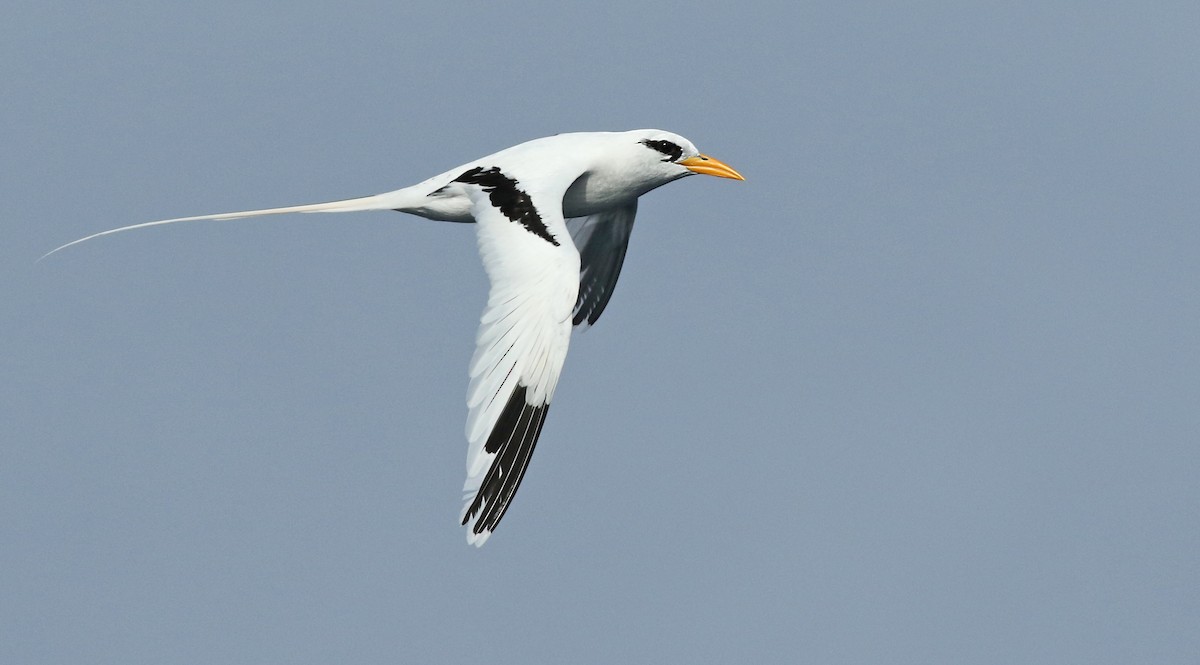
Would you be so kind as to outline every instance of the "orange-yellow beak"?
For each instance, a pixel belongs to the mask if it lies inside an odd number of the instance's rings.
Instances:
[[[679,163],[695,173],[739,180],[745,180],[745,178],[734,169],[721,161],[714,158],[702,154],[680,161]]]

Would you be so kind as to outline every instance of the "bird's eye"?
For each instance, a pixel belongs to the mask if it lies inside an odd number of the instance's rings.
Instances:
[[[668,161],[675,162],[682,156],[683,150],[679,145],[667,140],[658,140],[646,139],[641,141],[642,144],[664,155],[663,161]]]

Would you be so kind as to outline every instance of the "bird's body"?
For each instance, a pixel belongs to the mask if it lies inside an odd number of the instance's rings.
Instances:
[[[526,142],[452,169],[415,185],[379,195],[325,203],[162,220],[105,231],[64,245],[54,251],[92,238],[126,230],[186,221],[225,220],[295,212],[336,212],[394,210],[441,221],[476,222],[480,254],[491,285],[469,370],[466,502],[462,518],[469,542],[482,546],[502,518],[522,478],[540,432],[565,358],[572,326],[593,324],[606,306],[622,265],[639,195],[694,172],[742,180],[735,170],[698,152],[687,139],[659,130],[562,134]]]
[[[669,181],[651,177],[644,173],[620,168],[619,150],[629,143],[620,139],[624,133],[574,133],[536,139],[501,151],[438,175],[410,187],[391,193],[397,197],[398,205],[389,208],[439,221],[474,222],[469,201],[461,191],[446,191],[440,189],[468,168],[503,165],[502,170],[523,182],[550,183],[565,176],[571,180],[562,201],[562,211],[565,218],[581,217],[605,212],[633,200],[645,192]],[[428,192],[440,192],[434,197]]]

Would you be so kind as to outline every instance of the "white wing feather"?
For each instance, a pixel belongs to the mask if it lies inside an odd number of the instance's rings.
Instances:
[[[572,313],[578,292],[580,260],[561,215],[561,198],[569,180],[557,186],[526,192],[548,233],[558,245],[507,216],[493,204],[486,190],[476,185],[462,185],[470,196],[481,258],[491,285],[469,370],[467,434],[468,442],[466,500],[463,519],[469,542],[480,546],[487,539],[520,481],[565,360],[572,327]],[[493,468],[509,442],[522,448],[509,450],[508,468]],[[499,425],[518,432],[496,432]],[[499,493],[493,485],[506,483]],[[484,491],[484,498],[477,503],[478,492]],[[509,402],[522,397],[523,405]]]

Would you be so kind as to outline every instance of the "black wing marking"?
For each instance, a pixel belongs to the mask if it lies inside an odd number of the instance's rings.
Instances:
[[[528,194],[520,188],[518,181],[505,175],[497,166],[486,169],[482,167],[474,167],[457,177],[454,182],[479,185],[488,195],[491,204],[509,219],[520,224],[530,232],[555,246],[560,244],[546,226]]]
[[[505,513],[522,480],[541,431],[549,406],[548,402],[538,406],[526,402],[526,386],[518,386],[511,395],[484,447],[485,451],[496,455],[483,479],[474,499],[465,512],[461,522],[464,527],[479,515],[471,530],[476,535],[493,532]]]

